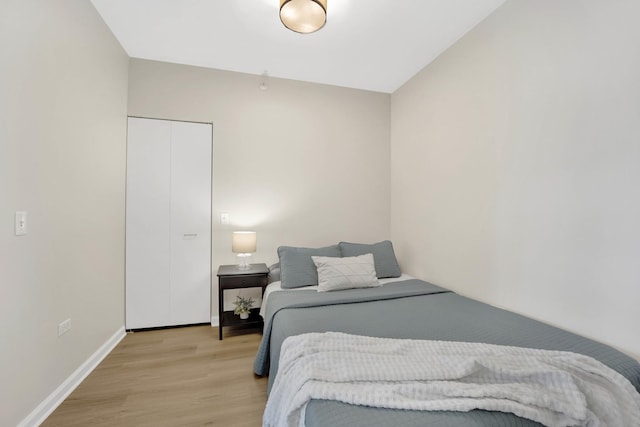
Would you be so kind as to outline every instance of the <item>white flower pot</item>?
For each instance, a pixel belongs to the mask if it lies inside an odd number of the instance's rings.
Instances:
[[[248,319],[249,315],[249,313],[240,313],[240,318],[244,320]]]

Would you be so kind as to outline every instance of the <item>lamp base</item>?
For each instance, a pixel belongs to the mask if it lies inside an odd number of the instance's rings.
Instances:
[[[238,261],[238,269],[242,270],[246,270],[250,268],[250,264],[251,256],[253,256],[249,253],[240,253],[237,255]]]

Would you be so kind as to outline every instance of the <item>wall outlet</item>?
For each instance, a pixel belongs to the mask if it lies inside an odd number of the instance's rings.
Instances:
[[[58,336],[61,336],[66,333],[71,329],[71,320],[70,318],[65,320],[58,325]]]

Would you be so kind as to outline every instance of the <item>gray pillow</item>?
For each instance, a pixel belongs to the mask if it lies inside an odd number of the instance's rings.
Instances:
[[[398,277],[402,274],[396,258],[391,241],[386,240],[381,242],[373,244],[360,244],[356,243],[340,242],[339,245],[343,257],[350,257],[362,255],[368,253],[372,253],[374,257],[374,261],[377,277],[382,278]]]
[[[276,263],[268,267],[269,271],[268,276],[268,283],[277,282],[275,281],[280,281],[280,263]]]
[[[321,248],[307,248],[282,246],[278,248],[278,254],[280,263],[281,287],[287,289],[296,288],[318,284],[318,279],[317,270],[311,256],[318,256],[341,257],[341,252],[338,244]]]

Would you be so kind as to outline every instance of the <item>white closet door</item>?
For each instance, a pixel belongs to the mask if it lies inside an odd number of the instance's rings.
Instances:
[[[210,322],[211,258],[211,188],[212,126],[207,124],[176,122],[172,122],[171,153],[171,279],[171,325],[201,323]]]
[[[211,258],[211,181],[212,125],[147,119],[129,118],[127,157],[126,299],[126,328],[131,329],[210,322]]]
[[[171,123],[167,121],[129,118],[128,125],[126,215],[126,328],[131,329],[159,326],[170,324],[171,279],[170,238],[168,231],[171,225],[170,191],[171,187]]]

